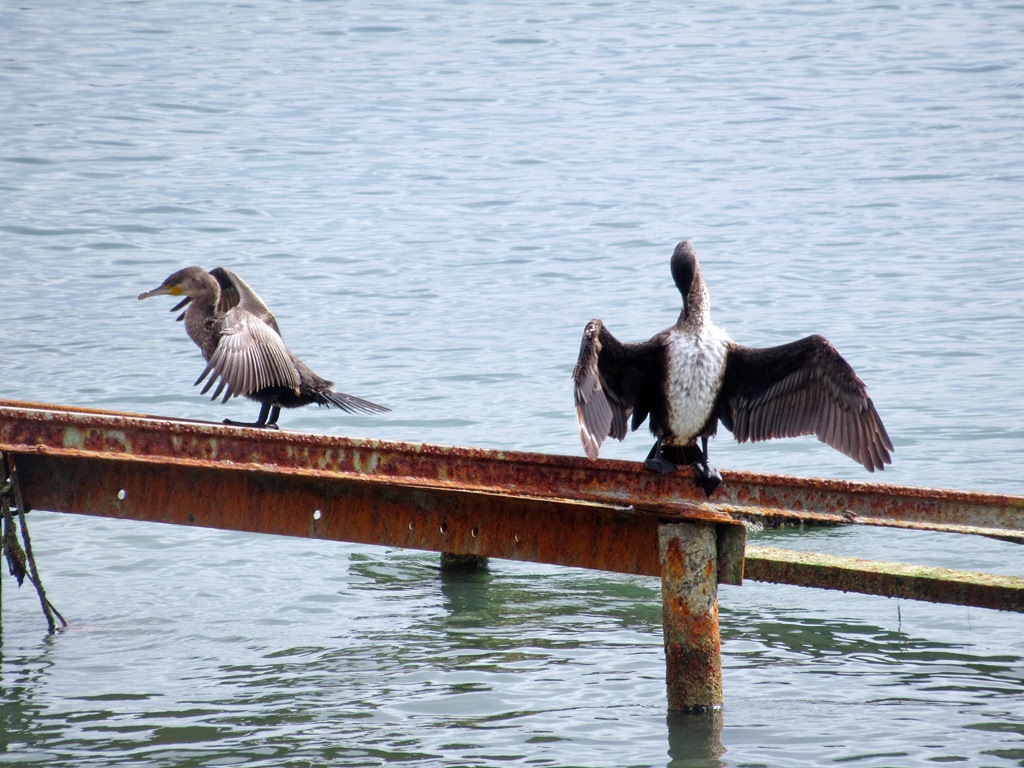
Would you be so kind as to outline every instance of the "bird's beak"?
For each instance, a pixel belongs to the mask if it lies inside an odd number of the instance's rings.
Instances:
[[[180,287],[176,286],[160,286],[158,288],[138,294],[138,300],[142,300],[157,295],[181,295],[182,291]]]

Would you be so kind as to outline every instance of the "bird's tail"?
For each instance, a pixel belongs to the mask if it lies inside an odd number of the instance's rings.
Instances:
[[[391,409],[354,396],[332,390],[328,389],[315,393],[318,404],[325,406],[338,408],[351,413],[378,413],[389,412]]]

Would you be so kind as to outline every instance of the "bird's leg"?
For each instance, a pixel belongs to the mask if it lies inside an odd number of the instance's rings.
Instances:
[[[273,406],[269,403],[262,403],[260,413],[256,422],[241,422],[225,419],[223,423],[235,426],[274,429],[279,429],[277,422],[280,410],[279,406]]]
[[[278,419],[281,411],[280,406],[275,404],[270,409],[269,417],[265,425],[269,428],[278,428]]]
[[[718,470],[711,466],[708,461],[708,436],[702,434],[701,439],[701,446],[702,456],[701,460],[693,463],[694,476],[695,484],[703,490],[708,498],[713,493],[722,482],[722,478]]]
[[[662,452],[662,441],[659,437],[643,463],[646,469],[663,474],[669,474],[677,470],[677,466],[663,457]]]

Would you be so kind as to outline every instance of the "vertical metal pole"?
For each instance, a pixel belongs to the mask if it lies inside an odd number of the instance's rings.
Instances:
[[[663,619],[668,701],[669,711],[688,713],[711,712],[721,707],[723,700],[720,639],[718,617],[716,527],[707,523],[673,523],[659,526],[659,551],[662,575]]]

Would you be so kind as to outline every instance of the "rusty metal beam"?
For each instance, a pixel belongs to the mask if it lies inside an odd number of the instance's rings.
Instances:
[[[0,403],[0,450],[16,457],[27,503],[33,508],[415,548],[461,555],[515,559],[658,576],[657,527],[664,522],[703,521],[717,524],[718,578],[721,583],[742,583],[745,531],[736,521],[754,516],[761,507],[699,501],[688,477],[664,478],[625,462],[592,462],[577,458],[281,433],[50,406]],[[730,494],[762,501],[782,493],[797,510],[773,509],[773,513],[864,522],[869,516],[809,511],[802,506],[818,498],[827,506],[849,491],[846,508],[876,509],[874,523],[1022,536],[1023,498],[729,474]],[[950,602],[944,581],[916,581],[887,567],[864,579],[824,561],[799,566],[766,557],[753,547],[746,555],[747,578]],[[955,603],[1024,611],[1024,584],[1012,580],[986,586],[974,578],[972,588],[960,588]],[[911,519],[882,518],[891,490],[894,509],[906,511]]]
[[[536,562],[653,576],[660,575],[657,538],[660,516],[600,503],[542,499],[411,485],[360,482],[354,479],[254,467],[217,467],[158,463],[149,460],[15,454],[21,490],[29,508],[154,522],[323,539]]]
[[[592,461],[579,457],[477,449],[230,428],[214,424],[0,400],[0,450],[75,455],[155,457],[186,463],[218,462],[329,472],[392,483],[429,485],[496,494],[562,498],[638,507],[710,521],[751,520],[772,523],[863,524],[986,535],[1024,543],[1024,497],[722,471],[726,481],[709,501],[695,488],[687,471],[670,477],[644,471],[639,462]]]
[[[663,575],[658,548],[658,527],[673,520],[657,513],[601,503],[551,500],[408,485],[391,485],[254,467],[217,467],[165,464],[145,459],[56,456],[23,454],[15,456],[23,497],[30,508],[125,519],[314,538],[563,565],[658,577]],[[718,582],[736,584],[746,579],[1024,612],[1024,579],[754,547],[744,547],[743,526],[717,524]]]
[[[752,580],[868,594],[1020,612],[1024,612],[1024,578],[899,563],[871,561],[855,558],[763,547],[748,547],[745,561],[746,577]]]

